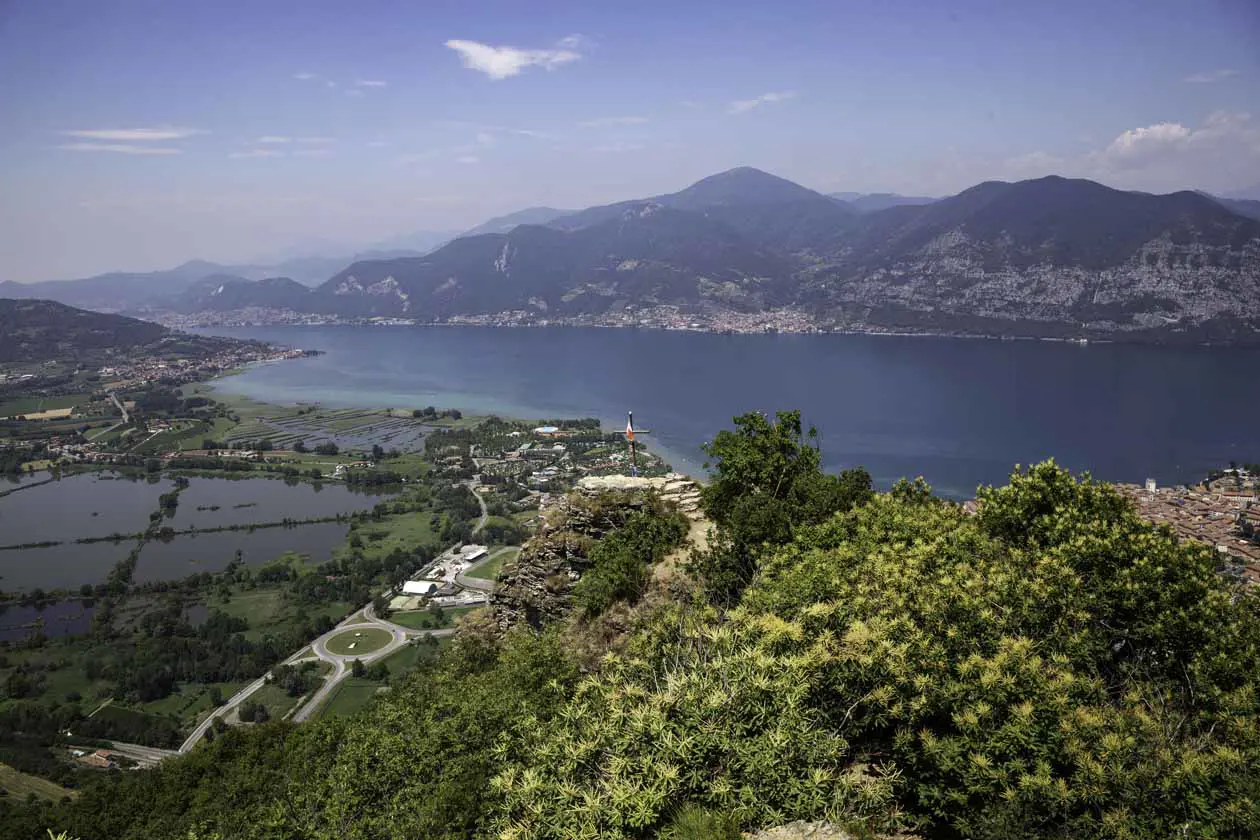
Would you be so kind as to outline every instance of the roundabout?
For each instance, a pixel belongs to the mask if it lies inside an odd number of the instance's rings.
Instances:
[[[381,627],[359,626],[347,629],[327,639],[323,644],[327,652],[335,656],[356,658],[376,653],[394,641],[394,635]]]

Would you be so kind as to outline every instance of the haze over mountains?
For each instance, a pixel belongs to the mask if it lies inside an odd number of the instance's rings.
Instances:
[[[312,260],[278,278],[285,266],[222,266],[195,261],[168,271],[26,285],[0,284],[0,296],[47,297],[86,308],[147,313],[224,313],[250,310],[252,318],[284,320],[297,313],[336,318],[392,317],[428,322],[456,318],[511,317],[512,322],[635,323],[636,313],[671,308],[717,328],[724,313],[793,312],[822,329],[896,329],[1017,335],[1235,340],[1260,335],[1260,202],[1217,198],[1190,191],[1159,195],[1115,190],[1094,182],[1053,176],[1020,182],[985,182],[948,198],[839,194],[827,196],[762,171],[743,167],[713,175],[676,192],[573,211],[539,207],[492,219],[431,252],[365,253],[350,263]],[[325,282],[306,287],[322,268]]]

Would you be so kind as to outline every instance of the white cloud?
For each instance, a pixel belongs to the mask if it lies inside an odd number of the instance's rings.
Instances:
[[[645,123],[649,121],[648,117],[636,116],[619,116],[594,119],[581,122],[577,124],[582,127],[592,128],[622,126],[641,124]]]
[[[286,155],[283,151],[272,149],[256,148],[245,151],[231,153],[228,157],[235,159],[274,158]]]
[[[1126,131],[1115,138],[1105,151],[1106,155],[1116,159],[1140,157],[1153,149],[1166,147],[1183,142],[1190,137],[1191,131],[1179,123],[1164,122],[1145,127],[1140,127]]]
[[[310,145],[327,145],[335,142],[335,138],[320,136],[297,137],[294,142],[299,144]]]
[[[287,144],[292,142],[292,138],[287,136],[266,135],[258,138],[256,142],[263,144]]]
[[[390,145],[388,141],[380,140],[375,140],[373,141],[369,141],[366,145],[370,148],[381,148],[386,147]]]
[[[100,129],[80,130],[68,130],[59,132],[61,135],[95,140],[122,141],[129,142],[166,141],[186,138],[207,132],[195,129],[174,127],[163,127],[159,128]]]
[[[493,46],[472,41],[454,39],[446,41],[444,45],[458,52],[464,67],[484,73],[492,79],[499,80],[518,75],[527,67],[538,66],[550,70],[579,59],[582,55],[575,50],[579,43],[578,36],[569,36],[561,40],[557,49],[525,49],[509,46]]]
[[[387,82],[382,80],[368,80],[360,79],[355,82],[356,87],[371,88],[383,88],[387,86]]]
[[[338,88],[338,83],[333,80],[325,80],[326,87],[331,88]]]
[[[1235,69],[1218,69],[1215,70],[1197,73],[1185,77],[1183,81],[1187,83],[1197,83],[1201,84],[1217,82],[1238,75],[1239,71]]]
[[[319,78],[317,74],[306,72],[300,72],[298,73],[294,73],[292,77],[296,80],[305,81],[317,80]]]
[[[480,158],[475,155],[464,155],[456,158],[455,161],[462,164],[475,164],[479,162]]]
[[[325,148],[305,148],[303,149],[298,149],[293,152],[293,156],[308,157],[327,157],[332,155],[332,150]]]
[[[136,155],[174,155],[183,153],[181,149],[165,147],[127,144],[115,144],[82,142],[58,145],[58,149],[77,152],[107,152]]]
[[[483,132],[478,132],[475,138],[477,145],[482,146],[490,146],[494,144],[494,137],[490,132],[482,131]]]
[[[365,95],[363,90],[355,88],[356,89],[347,89],[345,92],[347,96],[354,97],[362,97]]]
[[[783,91],[766,93],[751,99],[739,100],[729,103],[728,114],[742,114],[766,104],[775,103],[792,99],[797,95],[795,91]]]

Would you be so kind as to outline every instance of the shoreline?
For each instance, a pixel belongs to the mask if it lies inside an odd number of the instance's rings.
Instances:
[[[873,325],[840,327],[820,325],[804,313],[782,313],[793,316],[792,322],[760,320],[741,324],[717,325],[708,318],[690,320],[679,317],[678,322],[607,323],[598,319],[513,317],[514,312],[482,316],[455,316],[446,320],[427,320],[387,316],[352,318],[309,316],[294,312],[271,317],[230,317],[203,319],[166,313],[149,313],[148,317],[171,328],[183,330],[246,329],[286,327],[406,327],[415,328],[452,327],[475,327],[509,329],[581,328],[696,333],[718,335],[826,335],[940,338],[1003,341],[1037,341],[1075,345],[1110,344],[1167,347],[1234,348],[1260,346],[1260,334],[1224,340],[1205,340],[1193,335],[1170,333],[1153,334],[1140,331],[1101,331],[1087,330],[1059,335],[1039,335],[1026,332],[892,327]],[[1016,321],[1012,325],[1042,324],[1067,327],[1059,322]]]

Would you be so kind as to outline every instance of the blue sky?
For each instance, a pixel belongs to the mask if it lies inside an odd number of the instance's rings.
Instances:
[[[280,254],[355,248],[411,231],[463,229],[497,214],[533,205],[575,207],[672,190],[737,164],[757,166],[819,190],[948,195],[982,180],[1033,177],[1053,172],[1094,178],[1116,187],[1164,192],[1184,188],[1260,191],[1260,5],[1252,0],[1065,0],[1061,2],[889,0],[633,2],[385,2],[125,0],[0,0],[0,278],[24,281],[166,267],[194,257],[223,261],[265,260]]]

